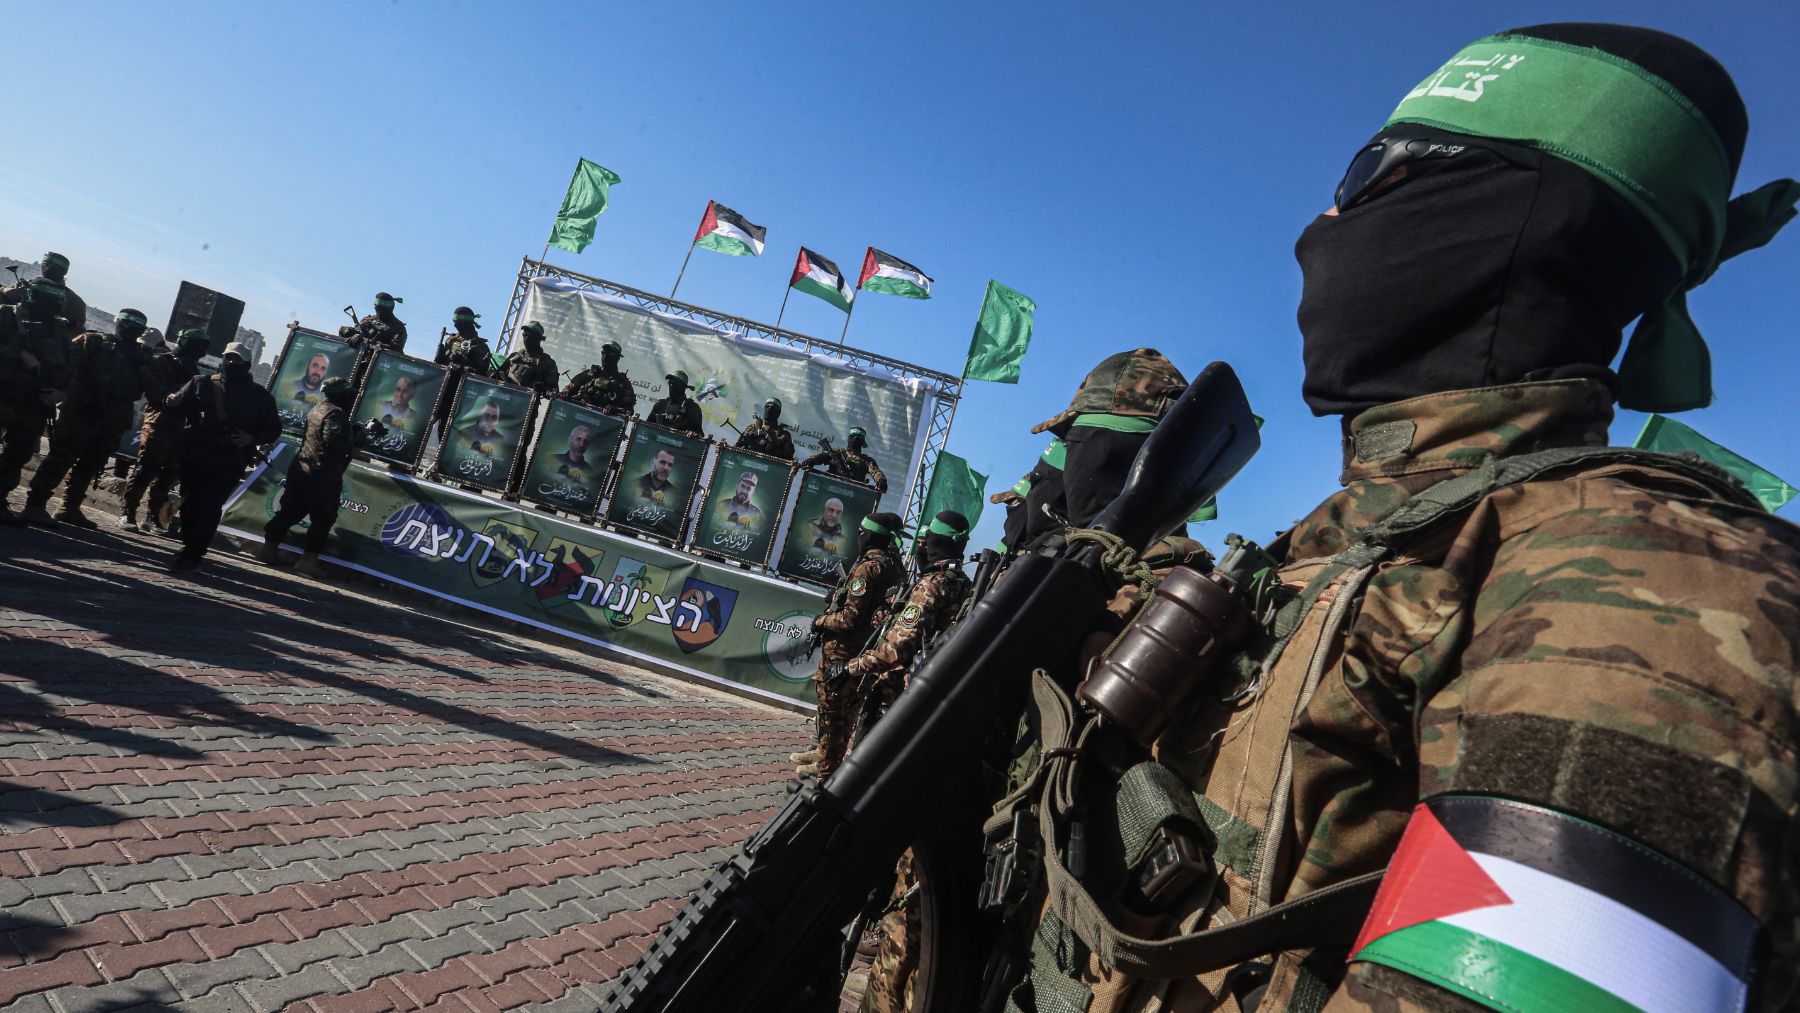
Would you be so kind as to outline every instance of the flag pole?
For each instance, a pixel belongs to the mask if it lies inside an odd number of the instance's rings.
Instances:
[[[778,315],[775,327],[778,331],[780,329],[781,321],[784,315],[789,296],[792,290],[792,283],[784,290],[784,295]]]
[[[854,300],[846,311],[846,320],[840,335],[839,345],[842,346],[844,343],[848,327],[854,308]]]
[[[684,260],[676,281],[672,289],[670,298],[673,299],[684,275],[694,249],[697,244],[697,240],[690,243],[690,247]]]

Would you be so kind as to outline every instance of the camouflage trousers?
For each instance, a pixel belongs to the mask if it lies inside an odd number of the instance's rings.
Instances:
[[[151,515],[158,515],[168,498],[170,488],[178,476],[175,453],[181,427],[173,421],[159,422],[161,415],[146,412],[140,433],[139,456],[128,477],[122,501],[123,513],[134,515],[147,489],[149,493],[148,507]]]
[[[33,401],[20,398],[10,403],[0,403],[0,498],[17,488],[25,465],[37,453],[42,435],[46,427],[46,418]]]
[[[817,720],[820,775],[821,779],[839,766],[847,752],[859,705],[858,687],[855,678],[841,674],[836,680],[828,682],[825,677],[827,672],[849,661],[853,654],[846,645],[826,639],[821,646],[821,666],[814,679],[818,702]]]
[[[913,853],[909,848],[901,857],[896,868],[896,881],[890,905],[895,908],[884,915],[879,925],[880,941],[870,971],[867,990],[858,1009],[860,1013],[903,1013],[912,1007],[914,977],[919,965],[918,936],[919,903],[913,892],[917,879],[913,869]]]
[[[124,430],[129,426],[129,420],[107,420],[97,423],[77,414],[64,412],[50,438],[48,451],[28,486],[34,499],[48,499],[67,474],[69,481],[64,497],[66,510],[78,509],[90,486],[117,448]]]

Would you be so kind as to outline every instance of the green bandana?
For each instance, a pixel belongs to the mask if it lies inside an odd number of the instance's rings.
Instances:
[[[1062,440],[1058,439],[1053,441],[1042,453],[1041,460],[1057,470],[1063,470],[1066,458],[1066,445]]]
[[[966,538],[968,532],[959,530],[935,517],[925,529],[930,533],[955,539],[961,539]]]
[[[135,310],[125,309],[120,311],[117,319],[120,321],[127,321],[139,324],[147,325],[147,317],[143,314]]]
[[[472,322],[480,318],[480,314],[476,313],[471,313],[467,314],[461,313],[453,314],[453,320],[457,322]]]
[[[1796,213],[1800,182],[1784,178],[1728,202],[1732,179],[1728,157],[1715,131],[1691,102],[1670,84],[1633,63],[1600,50],[1522,36],[1495,35],[1471,43],[1404,97],[1386,124],[1409,123],[1520,144],[1574,162],[1614,190],[1646,218],[1682,266],[1685,277],[1675,293],[1641,318],[1620,365],[1620,404],[1633,410],[1670,412],[1703,407],[1712,401],[1709,352],[1687,311],[1686,292],[1707,280],[1724,260],[1767,243]]]
[[[896,534],[894,530],[876,521],[870,517],[864,517],[860,523],[861,529],[880,535],[891,535]]]
[[[1158,419],[1105,413],[1088,413],[1076,416],[1072,423],[1072,427],[1091,427],[1126,433],[1147,433],[1155,429]]]

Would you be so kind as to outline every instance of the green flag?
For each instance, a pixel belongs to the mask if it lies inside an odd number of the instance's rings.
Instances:
[[[1020,363],[1026,352],[1032,332],[1036,305],[1030,298],[996,281],[990,280],[969,350],[963,374],[964,379],[1017,384],[1020,376]]]
[[[933,469],[923,512],[920,517],[921,528],[941,511],[952,510],[959,512],[968,519],[972,531],[980,516],[985,505],[985,486],[988,476],[973,471],[965,460],[946,451],[940,454]]]
[[[578,253],[593,240],[597,217],[607,208],[609,187],[622,181],[617,174],[582,157],[578,163],[569,187],[555,220],[548,245]]]
[[[1633,444],[1635,448],[1667,453],[1691,452],[1702,459],[1721,468],[1743,482],[1768,511],[1773,512],[1800,493],[1793,485],[1726,448],[1707,439],[1688,426],[1656,414],[1651,414]]]
[[[1203,503],[1187,520],[1188,523],[1197,523],[1215,520],[1219,517],[1216,496]]]

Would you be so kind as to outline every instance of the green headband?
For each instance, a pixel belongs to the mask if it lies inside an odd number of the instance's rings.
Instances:
[[[925,530],[929,533],[956,539],[963,539],[967,537],[968,532],[957,529],[939,519],[934,517]]]
[[[772,405],[776,406],[778,409],[784,407],[783,404],[779,398],[771,397],[764,402],[765,406]]]
[[[861,528],[872,533],[891,536],[896,534],[895,530],[876,521],[871,517],[865,516],[860,523]]]
[[[866,438],[866,431],[861,427],[852,427],[848,432],[848,436],[852,437],[859,436]]]
[[[122,322],[130,322],[147,325],[147,317],[139,311],[128,309],[123,309],[118,315],[117,319]]]
[[[403,299],[396,297],[391,297],[387,299],[376,299],[373,304],[377,307],[390,307],[399,303],[403,303]]]
[[[1641,318],[1620,367],[1620,404],[1635,410],[1669,412],[1703,407],[1712,401],[1709,353],[1686,308],[1686,292],[1707,280],[1724,260],[1767,243],[1794,215],[1800,183],[1783,179],[1729,201],[1733,175],[1725,149],[1710,123],[1678,89],[1634,63],[1600,50],[1522,36],[1496,35],[1472,42],[1405,96],[1386,124],[1409,123],[1520,144],[1574,162],[1615,191],[1644,216],[1680,264],[1685,275],[1676,292]]]
[[[1056,439],[1041,453],[1041,460],[1045,463],[1058,470],[1063,470],[1066,458],[1066,445],[1061,439]]]
[[[65,256],[54,252],[46,253],[42,259],[41,263],[45,265],[52,265],[66,270],[70,265],[70,260]]]
[[[458,313],[453,315],[453,320],[460,322],[471,322],[480,318],[480,314],[476,313]]]

